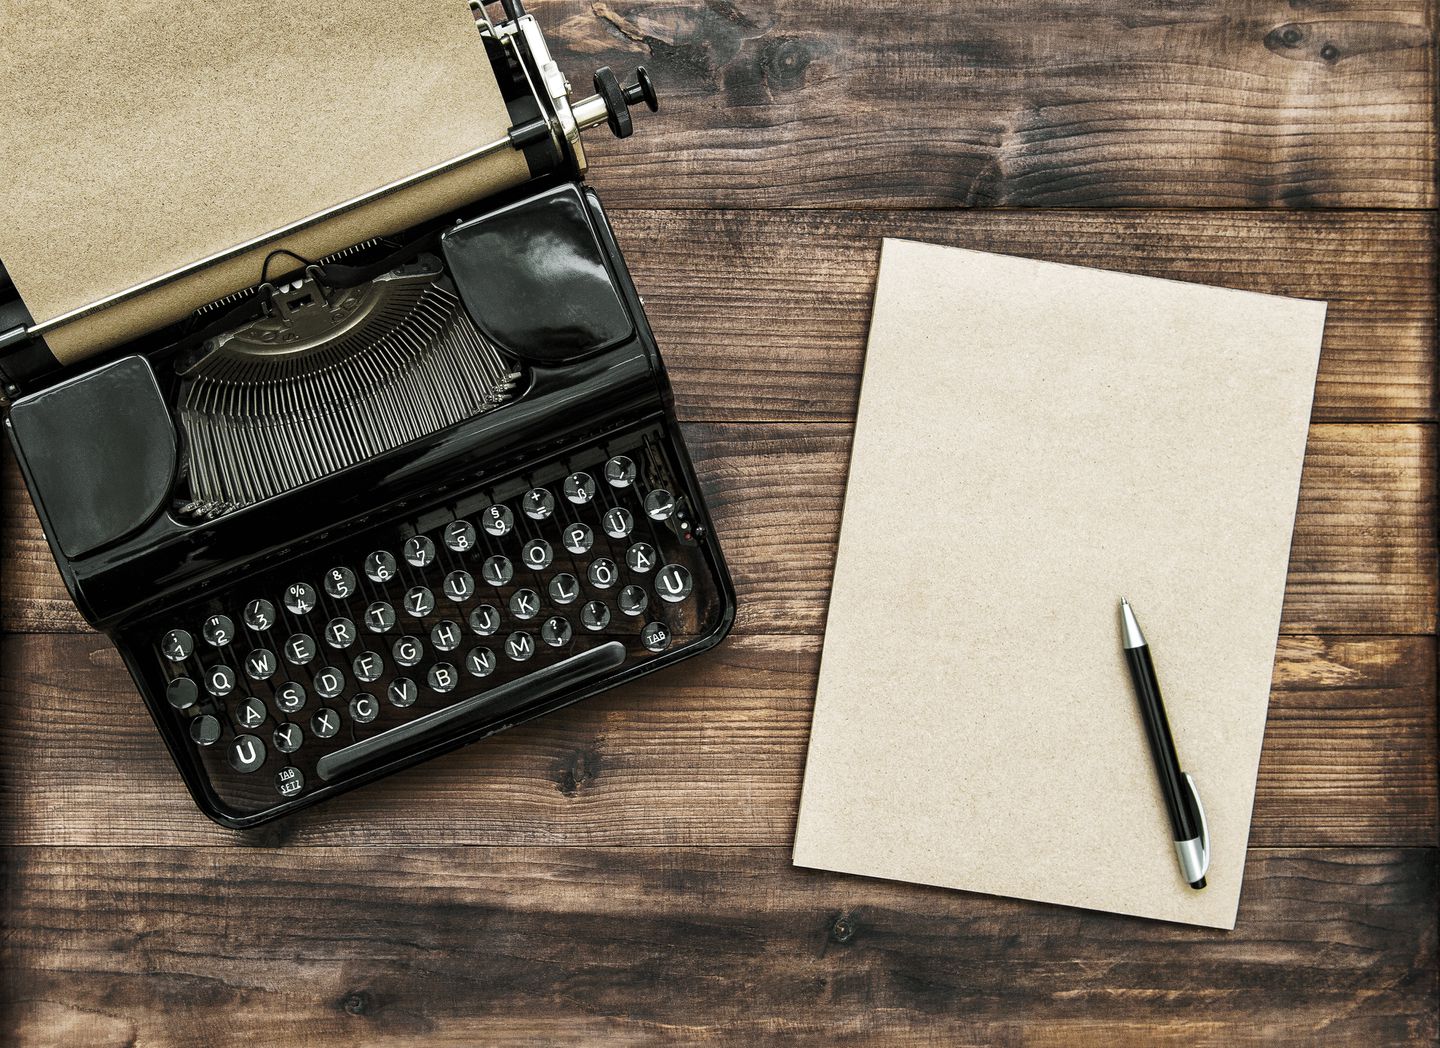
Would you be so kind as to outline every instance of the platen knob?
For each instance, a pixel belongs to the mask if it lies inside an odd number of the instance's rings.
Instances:
[[[644,67],[637,68],[635,84],[623,86],[609,67],[603,67],[595,72],[593,80],[596,94],[604,103],[607,123],[613,134],[620,138],[629,137],[633,132],[633,122],[628,108],[643,101],[652,112],[658,110],[658,100],[652,80]]]

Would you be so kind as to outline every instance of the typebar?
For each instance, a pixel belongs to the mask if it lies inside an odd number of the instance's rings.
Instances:
[[[611,641],[450,706],[324,756],[317,762],[316,770],[320,778],[328,781],[395,751],[441,735],[452,735],[470,722],[488,719],[570,688],[587,679],[619,666],[625,659],[626,647],[618,641]]]

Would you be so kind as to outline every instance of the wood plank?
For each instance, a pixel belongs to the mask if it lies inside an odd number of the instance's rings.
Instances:
[[[120,847],[93,851],[38,848],[13,850],[6,868],[9,908],[0,979],[9,1008],[2,1024],[11,1045],[258,1044],[652,1044],[665,1043],[855,1045],[1011,1044],[1062,1045],[1430,1042],[1436,1036],[1436,851],[1429,850],[1254,851],[1236,930],[1228,933],[793,869],[784,849],[417,848],[150,852]]]
[[[859,6],[816,0],[723,0],[702,4],[545,0],[537,10],[562,66],[579,87],[597,65],[648,65],[660,87],[662,110],[638,121],[637,141],[615,142],[593,133],[587,140],[597,182],[615,205],[632,207],[983,206],[1309,207],[1430,207],[1434,203],[1433,21],[1423,0],[1332,0],[1321,5],[1255,0],[1202,4],[1173,0],[1137,7],[1114,0],[986,0],[964,5],[879,0]]]
[[[853,420],[881,239],[890,236],[1330,302],[1313,410],[1315,421],[1422,421],[1435,419],[1435,218],[1434,214],[1202,212],[975,212],[636,211],[612,216],[672,376],[682,417],[699,421]]]
[[[1434,633],[1436,620],[1435,457],[1434,426],[1312,426],[1293,541],[1282,633]],[[741,598],[737,629],[743,632],[822,632],[836,546],[851,434],[850,426],[801,427],[696,425],[687,431]]]
[[[0,760],[8,803],[0,812],[0,842],[102,846],[117,839],[159,847],[390,843],[785,846],[792,838],[820,653],[816,636],[736,637],[705,657],[533,723],[252,834],[237,835],[213,826],[193,808],[113,649],[94,635],[20,635],[0,639],[0,702],[10,713],[0,726]],[[1303,638],[1281,642],[1251,839],[1258,846],[1437,844],[1434,638]]]
[[[1282,633],[1434,633],[1436,620],[1435,471],[1434,425],[1319,425],[1312,427],[1294,537]],[[741,606],[736,628],[741,633],[819,633],[823,626],[848,461],[850,425],[726,425],[688,425],[688,439],[739,590]],[[86,628],[66,595],[10,458],[6,455],[4,489],[6,526],[0,558],[6,569],[0,596],[0,624],[9,631],[72,631]]]

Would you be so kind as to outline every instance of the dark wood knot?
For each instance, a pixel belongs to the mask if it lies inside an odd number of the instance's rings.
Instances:
[[[362,1016],[370,1014],[373,1009],[373,998],[367,991],[357,990],[346,994],[341,1001],[341,1007],[343,1011],[351,1015]]]
[[[852,941],[857,933],[859,927],[858,922],[852,914],[842,913],[834,918],[829,929],[829,938],[834,942],[841,944],[846,944]]]
[[[790,90],[803,86],[807,70],[813,58],[812,50],[801,39],[791,36],[781,36],[766,42],[759,54],[759,72],[771,89]]]
[[[552,767],[552,777],[561,793],[567,796],[575,796],[581,788],[594,782],[600,773],[602,761],[599,751],[592,747],[577,747],[576,749],[558,759]]]

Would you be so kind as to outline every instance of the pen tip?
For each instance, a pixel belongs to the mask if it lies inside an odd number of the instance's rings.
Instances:
[[[1196,881],[1190,883],[1191,888],[1197,890],[1202,890],[1205,888],[1207,883],[1205,878],[1201,877]]]

